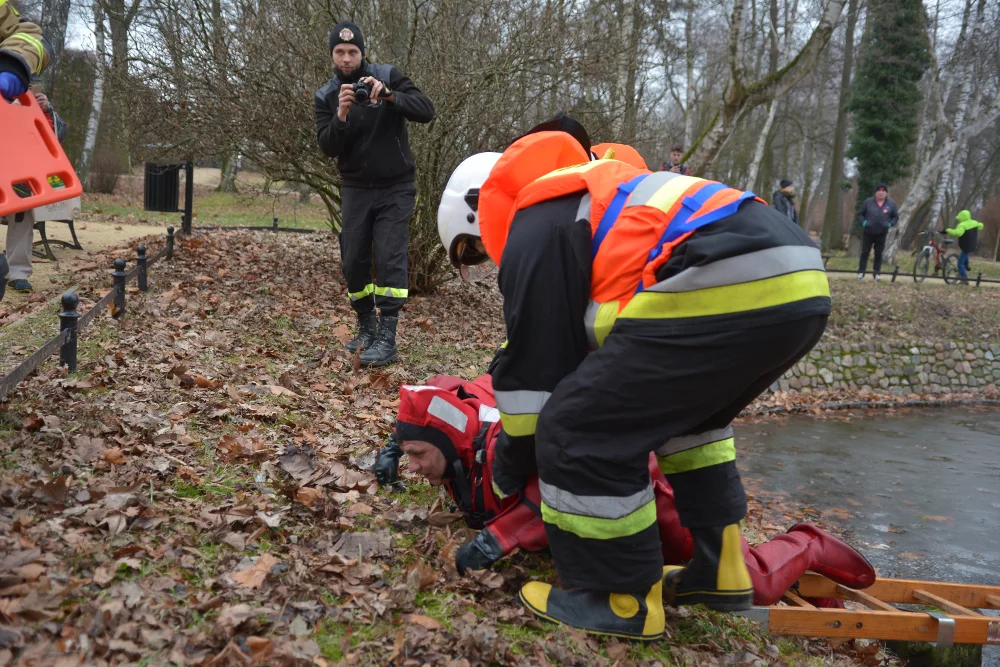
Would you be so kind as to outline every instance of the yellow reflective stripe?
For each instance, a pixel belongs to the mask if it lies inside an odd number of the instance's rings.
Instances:
[[[38,64],[35,70],[34,74],[42,74],[45,57],[45,48],[42,42],[34,36],[23,33],[17,33],[8,37],[8,41],[19,38],[27,42],[35,48],[38,54]]]
[[[657,518],[655,500],[652,500],[628,515],[617,519],[596,518],[561,512],[554,509],[542,501],[541,508],[543,521],[585,539],[608,540],[631,536],[648,528],[654,524]]]
[[[736,455],[734,438],[729,438],[663,457],[657,457],[659,467],[664,474],[677,474],[724,463],[735,461]]]
[[[408,288],[399,288],[375,286],[374,289],[375,294],[381,296],[404,298],[408,297]]]
[[[690,188],[700,182],[707,186],[709,182],[698,178],[687,176],[677,176],[668,180],[644,201],[640,198],[631,197],[628,207],[642,205],[658,209],[667,214],[681,196]]]
[[[508,414],[501,411],[500,413],[503,430],[510,436],[517,437],[531,436],[535,434],[537,426],[538,414]]]
[[[508,347],[509,341],[510,340],[506,340],[501,344],[500,348],[502,349],[506,349]]]
[[[501,500],[506,498],[508,494],[504,494],[502,490],[497,486],[496,482],[491,479],[491,485],[493,492],[497,498]]]
[[[815,297],[830,297],[830,292],[825,271],[803,271],[752,282],[677,293],[661,293],[646,291],[637,294],[621,312],[618,317],[639,319],[674,318],[690,318],[743,312],[782,305]]]
[[[668,440],[656,450],[656,456],[665,457],[676,453],[734,437],[733,427],[730,425],[724,428],[708,430],[700,433],[674,437]]]
[[[602,346],[604,341],[611,330],[618,315],[618,309],[619,301],[601,303],[594,301],[590,301],[584,316],[584,323],[590,349],[595,350]]]
[[[375,288],[373,284],[367,284],[361,291],[355,292],[349,292],[349,296],[352,301],[360,299],[372,294]]]
[[[606,164],[599,161],[592,161],[557,169],[536,179],[536,181],[552,177],[569,173],[578,172],[576,173],[584,172],[602,164]]]

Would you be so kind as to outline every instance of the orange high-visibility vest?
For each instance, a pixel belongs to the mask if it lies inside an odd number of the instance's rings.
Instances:
[[[546,200],[581,192],[586,193],[581,208],[588,206],[593,239],[592,250],[591,299],[600,304],[616,302],[616,316],[634,296],[656,282],[656,271],[670,258],[672,251],[698,228],[733,214],[742,202],[756,196],[713,181],[665,172],[654,173],[614,159],[590,161],[574,139],[562,132],[542,132],[523,137],[507,149],[480,190],[480,231],[488,254],[499,265],[512,220],[517,211]]]

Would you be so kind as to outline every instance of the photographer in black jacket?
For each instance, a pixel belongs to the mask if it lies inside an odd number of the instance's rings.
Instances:
[[[408,226],[415,204],[414,163],[409,146],[406,121],[428,123],[435,117],[432,102],[402,72],[393,66],[368,63],[364,60],[365,43],[360,28],[351,22],[339,22],[329,38],[335,76],[315,94],[315,108],[318,143],[325,154],[336,159],[343,182],[341,193],[342,230],[339,238],[344,272],[352,305],[359,318],[358,336],[346,345],[351,352],[360,351],[363,366],[382,366],[398,359],[395,339],[398,314],[408,295]],[[374,308],[378,306],[380,316],[377,328]],[[373,246],[376,277],[372,280]]]

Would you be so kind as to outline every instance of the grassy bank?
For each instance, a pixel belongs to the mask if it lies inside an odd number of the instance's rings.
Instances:
[[[817,641],[770,638],[748,621],[698,609],[670,611],[665,640],[642,647],[539,625],[512,600],[520,585],[530,579],[556,580],[547,556],[517,554],[492,571],[459,578],[452,566],[453,550],[471,534],[451,513],[445,495],[407,475],[403,489],[380,489],[368,469],[393,424],[399,385],[444,372],[470,376],[482,371],[502,337],[500,301],[492,288],[453,283],[433,295],[411,299],[400,334],[402,363],[379,373],[356,372],[342,345],[354,320],[344,295],[335,245],[317,237],[229,232],[184,240],[175,263],[154,268],[149,295],[129,294],[128,316],[118,323],[103,317],[81,339],[80,370],[70,377],[49,363],[0,407],[0,553],[5,573],[4,614],[11,627],[0,650],[0,665],[17,655],[22,663],[51,664],[70,659],[87,664],[286,664],[579,665],[665,665],[738,664],[849,664],[861,655]],[[772,509],[750,499],[755,512],[746,529],[759,539],[786,525],[788,508]],[[81,276],[81,292],[95,294],[104,275]],[[262,257],[269,266],[299,266],[295,272],[261,271]]]

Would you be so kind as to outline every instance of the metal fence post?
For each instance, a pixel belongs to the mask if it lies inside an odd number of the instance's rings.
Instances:
[[[80,316],[76,311],[79,304],[79,298],[75,293],[65,292],[61,299],[63,311],[59,313],[60,331],[69,330],[68,336],[60,348],[60,364],[68,367],[70,372],[75,371],[77,366],[77,349],[78,333],[77,322]]]
[[[895,265],[893,274],[892,275],[891,282],[893,283],[895,282],[899,272],[899,265]]]
[[[979,272],[977,276],[976,283],[976,287],[980,287],[982,278],[982,272]]]
[[[185,208],[182,227],[182,233],[189,236],[192,232],[193,219],[193,198],[194,194],[193,185],[193,162],[189,160],[184,165],[186,174],[185,195]]]
[[[276,232],[278,228],[279,221],[278,216],[273,216],[272,225],[272,231]]]
[[[137,284],[140,291],[144,292],[148,291],[148,279],[146,249],[144,245],[140,244],[137,248],[137,263],[138,269],[137,280]]]
[[[121,318],[125,312],[125,279],[126,275],[125,271],[126,263],[124,259],[119,258],[114,261],[114,267],[115,271],[112,274],[116,291],[114,302],[116,311],[113,316],[116,319]]]
[[[175,238],[175,230],[173,226],[167,226],[166,249],[166,259],[169,261],[173,259],[174,246]]]

